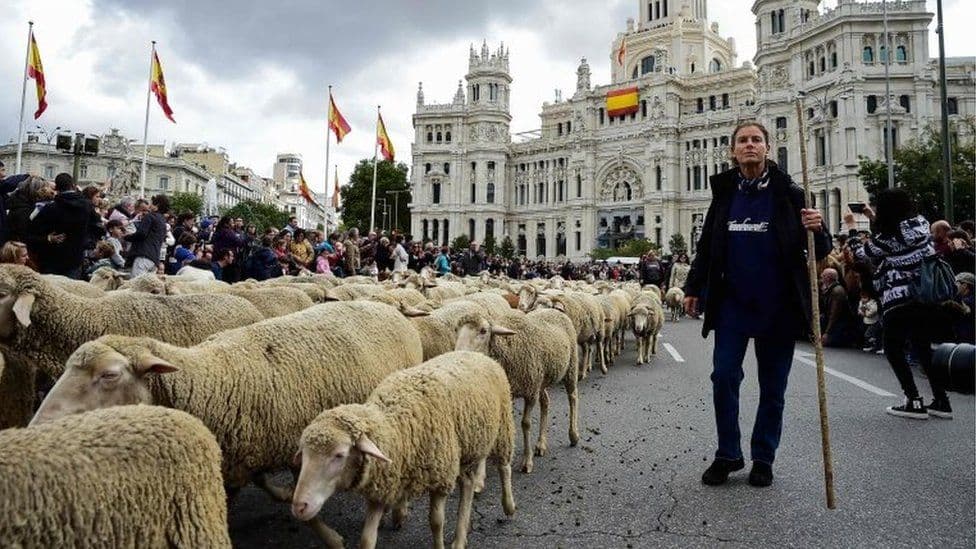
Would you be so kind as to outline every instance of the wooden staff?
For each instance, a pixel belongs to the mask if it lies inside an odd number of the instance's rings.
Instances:
[[[807,234],[807,260],[811,295],[813,344],[816,356],[817,385],[822,444],[822,450],[826,496],[826,504],[828,509],[835,509],[835,498],[833,480],[833,470],[830,446],[825,383],[825,364],[819,319],[819,298],[814,233],[808,229]],[[804,133],[801,99],[797,97],[795,101],[796,114],[798,122],[801,166],[804,191],[804,202],[805,206],[811,195],[807,163],[806,141]]]

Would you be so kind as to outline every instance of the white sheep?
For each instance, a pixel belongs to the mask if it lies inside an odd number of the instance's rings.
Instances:
[[[500,362],[508,377],[514,397],[523,399],[524,404],[521,425],[523,433],[523,455],[521,470],[529,474],[533,468],[533,452],[530,448],[531,412],[537,400],[540,405],[540,430],[534,453],[543,457],[548,451],[547,443],[549,398],[547,387],[561,381],[566,391],[569,404],[569,440],[573,447],[579,442],[577,402],[578,403],[577,377],[578,360],[575,330],[567,315],[555,310],[542,309],[527,314],[513,310],[506,314],[490,319],[482,314],[469,315],[463,322],[458,332],[456,349],[481,352]]]
[[[419,366],[392,374],[375,389],[365,404],[340,406],[324,412],[307,427],[301,436],[301,472],[294,493],[292,511],[296,517],[305,520],[315,517],[326,501],[338,490],[351,490],[365,497],[367,510],[360,547],[373,548],[376,544],[378,527],[386,507],[405,508],[407,502],[427,492],[430,496],[430,522],[434,547],[443,547],[444,511],[446,500],[460,477],[461,494],[453,548],[466,546],[473,498],[479,470],[490,457],[497,465],[502,484],[502,503],[505,514],[511,516],[516,509],[511,483],[511,464],[514,442],[514,428],[509,385],[504,372],[496,361],[477,353],[453,352],[438,357]]]
[[[153,406],[126,406],[70,416],[48,424],[27,429],[11,429],[0,432],[0,476],[3,480],[3,494],[0,501],[0,547],[232,547],[228,533],[226,495],[220,479],[221,453],[213,434],[197,419],[179,411]]]
[[[178,347],[146,337],[104,336],[81,346],[68,359],[66,369],[39,409],[31,424],[39,424],[73,412],[121,404],[152,403],[177,408],[198,417],[214,432],[223,451],[224,480],[234,490],[253,480],[278,499],[289,500],[291,495],[269,484],[265,474],[289,466],[302,430],[322,410],[344,403],[363,402],[380,381],[392,372],[421,363],[422,351],[416,329],[396,309],[382,304],[359,301],[317,305],[306,310],[218,334],[193,347]],[[328,532],[330,544],[341,543],[341,538],[322,524],[316,525],[320,532]]]
[[[671,320],[675,322],[679,321],[683,311],[683,303],[685,295],[682,289],[678,287],[673,287],[668,289],[665,295],[665,303],[670,313]]]
[[[656,293],[644,291],[633,302],[629,315],[631,319],[633,332],[637,342],[637,365],[649,362],[649,354],[656,354],[657,339],[664,322],[664,314],[662,305]]]

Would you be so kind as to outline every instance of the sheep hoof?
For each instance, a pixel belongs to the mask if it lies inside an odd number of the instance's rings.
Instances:
[[[531,461],[524,461],[522,464],[520,469],[522,473],[528,474],[532,472],[533,468],[533,465]]]
[[[535,455],[541,457],[545,456],[547,453],[547,447],[544,445],[537,445],[535,448]]]
[[[579,441],[579,437],[578,433],[570,433],[570,445],[571,447],[575,447],[577,446]]]

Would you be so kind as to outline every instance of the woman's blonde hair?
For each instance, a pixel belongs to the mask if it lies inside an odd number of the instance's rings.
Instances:
[[[24,243],[16,241],[8,241],[0,249],[0,263],[18,263],[20,258],[28,255],[27,247]]]

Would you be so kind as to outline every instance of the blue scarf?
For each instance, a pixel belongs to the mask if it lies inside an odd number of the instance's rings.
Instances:
[[[762,173],[762,175],[755,179],[749,179],[744,176],[740,170],[737,174],[739,189],[747,194],[752,194],[767,187],[769,182],[769,173],[768,168]]]

